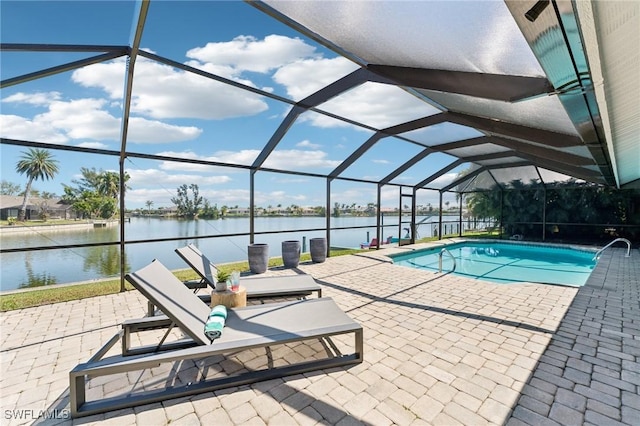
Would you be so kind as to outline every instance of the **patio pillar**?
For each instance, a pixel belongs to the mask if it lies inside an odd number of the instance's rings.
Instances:
[[[442,241],[442,220],[443,216],[442,212],[443,200],[443,194],[441,190],[439,193],[439,216],[438,235],[438,239]]]
[[[503,219],[503,210],[504,194],[504,190],[500,190],[500,212],[499,231],[499,235],[500,239],[502,239]]]
[[[376,212],[376,237],[378,242],[382,241],[381,239],[383,234],[383,230],[381,228],[381,191],[382,185],[378,183],[377,187],[377,191]]]
[[[417,190],[414,186],[412,189],[412,202],[411,225],[411,243],[414,244],[416,243],[417,227]]]
[[[543,186],[543,201],[542,222],[542,241],[546,241],[546,196],[547,196],[546,192],[546,188],[547,187]]]
[[[125,250],[125,200],[124,200],[126,185],[124,178],[125,174],[124,167],[124,158],[121,157],[119,161],[119,178],[120,212],[119,216],[120,222],[120,230],[119,228],[120,236],[120,292],[126,291],[125,282],[126,267]]]
[[[326,208],[325,217],[326,223],[325,235],[327,243],[327,251],[326,256],[330,258],[330,250],[331,242],[330,244],[331,212],[331,178],[327,177],[326,184]]]
[[[254,243],[254,234],[255,230],[254,225],[255,214],[254,216],[255,200],[254,196],[255,188],[255,177],[256,169],[251,169],[250,174],[250,183],[249,181],[250,188],[250,192],[249,217],[250,221],[249,226],[249,239],[250,237],[249,243],[252,244]]]
[[[459,195],[459,237],[463,236],[462,235],[462,207],[463,203],[462,196],[463,198],[463,193],[458,193]]]

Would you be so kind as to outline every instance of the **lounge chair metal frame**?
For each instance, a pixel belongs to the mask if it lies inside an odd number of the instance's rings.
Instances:
[[[166,316],[147,317],[137,320],[124,322],[120,331],[87,362],[76,366],[70,373],[70,405],[72,418],[79,417],[171,399],[316,370],[356,364],[363,362],[363,328],[350,318],[329,298],[320,298],[307,300],[255,305],[229,310],[225,328],[221,337],[210,344],[204,335],[204,324],[210,309],[177,278],[159,262],[154,260],[150,265],[126,276],[127,280],[164,312]],[[354,334],[354,352],[349,354],[341,354],[330,341],[325,347],[332,348],[335,353],[330,358],[310,360],[291,365],[248,371],[228,376],[217,377],[179,386],[89,401],[86,400],[86,378],[139,371],[164,364],[235,353],[239,351],[314,339],[327,339],[332,336]],[[130,348],[131,332],[179,327],[189,338],[165,343],[163,339],[158,345]],[[118,341],[122,339],[122,355],[103,358]]]
[[[322,297],[322,289],[309,274],[299,274],[291,276],[248,276],[242,277],[240,282],[245,288],[247,292],[247,299],[253,299],[262,300],[279,297],[289,297],[304,298],[315,293],[317,297]],[[189,281],[184,284],[196,293],[199,289],[209,287],[211,291],[215,289],[215,277],[217,273],[217,268],[195,245],[191,244],[174,250],[200,277],[200,280]],[[153,316],[156,307],[150,301],[148,307],[148,316]],[[210,295],[201,295],[200,298],[206,303],[210,303]]]

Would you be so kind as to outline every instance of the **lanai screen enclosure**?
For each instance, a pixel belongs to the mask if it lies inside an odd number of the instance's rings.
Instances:
[[[450,191],[474,192],[491,182],[506,188],[515,178],[545,184],[573,179],[619,188],[640,187],[640,3],[624,1],[517,1],[259,1],[255,2],[161,1],[113,2],[2,2],[2,157],[14,159],[21,148],[42,148],[69,156],[63,167],[91,164],[120,173],[120,216],[153,194],[143,191],[143,177],[175,188],[188,172],[197,171],[210,182],[225,182],[231,176],[245,175],[243,194],[251,216],[250,241],[254,241],[254,207],[267,202],[274,177],[305,181],[299,185],[311,193],[310,180],[318,187],[326,209],[327,239],[335,193],[348,183],[371,187],[379,218],[385,196],[395,197],[393,204],[413,215],[422,193],[431,192],[440,197]],[[129,240],[122,219],[118,244],[123,254]],[[15,164],[3,159],[3,177]],[[124,174],[132,176],[125,189]],[[65,92],[72,81],[75,92]]]

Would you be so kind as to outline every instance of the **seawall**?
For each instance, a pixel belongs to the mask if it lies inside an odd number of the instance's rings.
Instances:
[[[118,225],[119,221],[91,221],[89,222],[82,222],[70,224],[41,224],[33,226],[25,225],[18,225],[4,226],[0,227],[0,235],[9,234],[39,232],[54,231],[91,228],[109,227]]]

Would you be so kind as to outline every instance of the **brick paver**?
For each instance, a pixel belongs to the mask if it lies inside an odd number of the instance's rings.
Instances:
[[[120,321],[144,316],[147,302],[136,291],[3,313],[0,317],[2,335],[0,388],[2,425],[111,423],[123,425],[187,424],[366,424],[373,425],[464,424],[553,425],[564,424],[640,424],[640,253],[633,249],[631,258],[625,258],[623,249],[608,249],[586,285],[580,289],[536,284],[500,285],[395,266],[383,255],[406,248],[387,248],[362,255],[330,258],[323,264],[302,263],[298,269],[313,276],[323,287],[323,295],[331,297],[365,329],[365,362],[354,367],[318,371],[89,417],[76,421],[69,419],[68,372],[78,363],[87,361],[119,328]],[[197,380],[200,374],[224,374],[241,369],[317,356],[323,345],[292,344],[275,347],[267,358],[263,350],[246,351],[202,363],[184,362],[139,373],[92,380],[88,397],[160,387],[179,381]],[[292,270],[274,269],[267,274],[293,274]],[[141,337],[133,343],[147,343],[156,337]],[[54,414],[58,419],[43,419]]]

